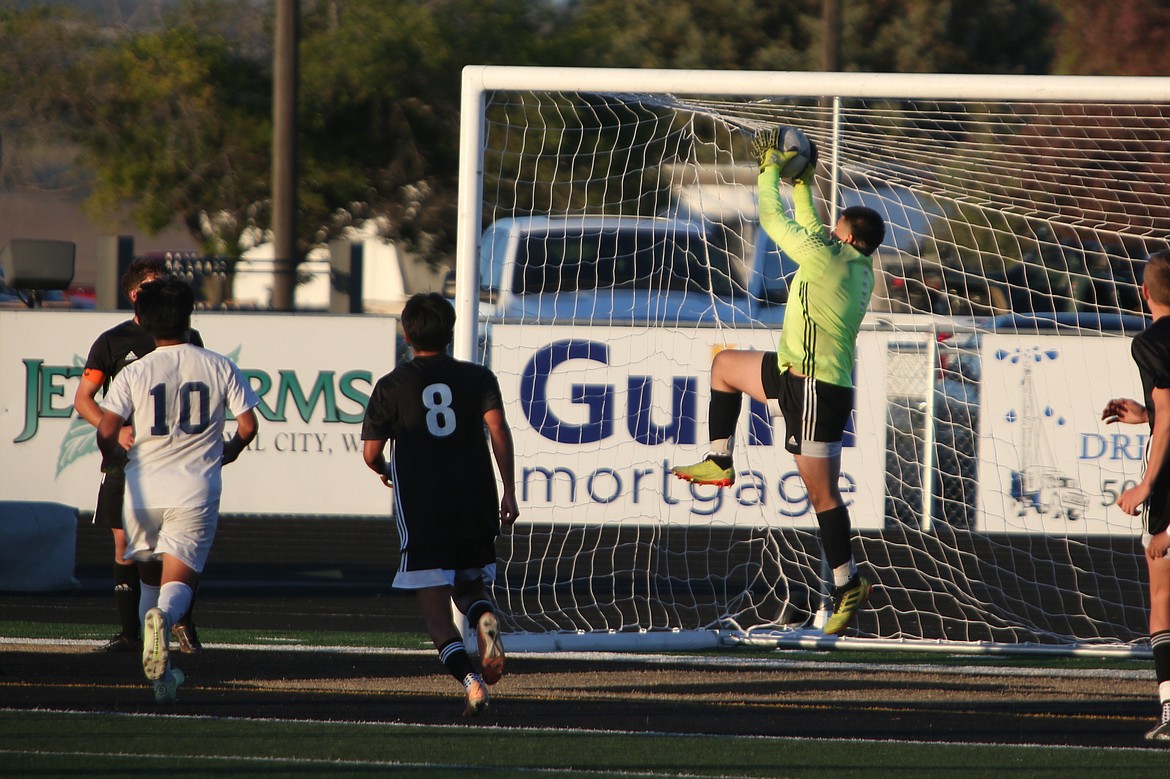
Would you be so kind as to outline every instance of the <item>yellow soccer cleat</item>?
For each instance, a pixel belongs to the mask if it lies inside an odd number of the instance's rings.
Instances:
[[[698,484],[711,485],[722,487],[733,486],[735,479],[732,467],[722,467],[709,457],[693,465],[672,467],[671,471],[675,476],[685,481]]]
[[[143,623],[143,636],[142,665],[144,674],[149,681],[156,682],[164,678],[169,668],[169,632],[164,613],[159,608],[152,608],[146,612]]]
[[[852,620],[855,614],[867,600],[872,585],[865,577],[857,576],[854,581],[835,591],[833,597],[833,612],[823,628],[824,635],[834,635],[845,629]]]

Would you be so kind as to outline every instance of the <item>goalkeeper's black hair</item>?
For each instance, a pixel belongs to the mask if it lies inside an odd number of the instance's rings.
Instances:
[[[146,282],[139,288],[135,303],[135,311],[139,324],[157,340],[186,341],[190,333],[191,317],[194,307],[194,294],[192,288],[185,282],[174,277]]]
[[[845,209],[841,214],[841,218],[845,220],[849,227],[854,240],[853,246],[867,256],[872,254],[882,243],[885,237],[885,222],[881,215],[874,209],[864,206],[852,206]]]
[[[409,298],[404,307],[401,318],[402,326],[408,340],[416,351],[441,352],[451,343],[456,317],[454,308],[449,301],[436,291],[428,293],[418,293]]]

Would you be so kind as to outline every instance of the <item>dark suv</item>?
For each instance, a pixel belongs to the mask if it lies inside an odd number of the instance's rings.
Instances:
[[[915,260],[911,261],[886,262],[883,266],[885,287],[883,304],[893,313],[924,313],[955,316],[985,317],[1001,312],[1007,308],[1008,300],[1004,293],[992,284],[985,275],[930,261]]]
[[[1003,272],[989,275],[992,286],[1001,290],[1011,312],[1046,314],[1066,312],[1083,312],[1102,315],[1124,315],[1143,316],[1144,312],[1140,289],[1145,252],[1132,252],[1120,245],[1085,242],[1049,244]]]

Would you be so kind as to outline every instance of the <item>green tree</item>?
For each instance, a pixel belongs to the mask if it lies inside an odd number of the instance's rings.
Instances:
[[[812,70],[820,68],[823,39],[821,0],[736,1],[732,0],[681,0],[667,4],[647,0],[577,0],[570,7],[574,20],[575,62],[624,67],[745,69],[766,70]],[[1045,73],[1052,53],[1048,32],[1056,19],[1045,0],[987,0],[978,4],[960,0],[873,0],[867,3],[843,3],[841,52],[842,70],[876,72]]]
[[[239,256],[241,233],[255,222],[269,194],[270,80],[262,62],[234,50],[227,39],[182,23],[153,32],[131,36],[101,51],[87,64],[89,83],[76,132],[95,177],[90,203],[98,211],[112,214],[129,202],[135,220],[145,230],[155,233],[177,218],[212,252]]]
[[[1084,0],[1053,0],[1061,21],[1055,29],[1054,42],[1057,54],[1054,72],[1077,75],[1170,76],[1170,7],[1162,0],[1127,0],[1106,4]]]
[[[807,0],[788,0],[745,2],[734,0],[682,0],[665,4],[654,0],[577,0],[567,6],[571,21],[565,37],[569,44],[564,55],[570,64],[644,68],[770,69],[809,69],[804,57],[812,48],[820,6],[813,7]]]
[[[2,142],[0,161],[0,185],[3,189],[65,193],[77,192],[86,186],[86,176],[78,170],[77,159],[79,148],[64,139],[64,131],[73,116],[73,109],[80,94],[72,72],[97,45],[97,30],[69,10],[51,11],[40,7],[25,11],[0,10],[0,114],[0,138]]]
[[[301,48],[301,152],[302,180],[299,192],[302,216],[317,227],[316,241],[328,239],[346,226],[377,217],[384,233],[430,261],[449,258],[454,246],[460,107],[461,69],[468,64],[538,64],[551,59],[552,5],[539,0],[437,0],[423,4],[408,0],[337,0],[314,5],[303,19],[304,36]]]

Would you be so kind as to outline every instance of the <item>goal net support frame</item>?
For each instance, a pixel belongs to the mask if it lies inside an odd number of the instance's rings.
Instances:
[[[1016,311],[1025,299],[1032,314],[1074,315],[1083,293],[1032,281],[1061,271],[1065,281],[1095,283],[1088,243],[1115,244],[1136,255],[1165,247],[1170,213],[1169,169],[1150,161],[1166,154],[1169,78],[1142,78],[547,68],[472,66],[463,70],[455,292],[455,357],[491,363],[505,389],[532,401],[526,340],[555,339],[570,364],[576,344],[610,344],[606,359],[628,359],[621,376],[644,381],[648,429],[668,431],[655,440],[630,421],[632,442],[579,455],[584,479],[556,504],[559,449],[517,444],[521,518],[501,539],[496,596],[512,650],[671,649],[726,645],[882,648],[986,653],[1023,652],[1147,656],[1139,527],[1097,503],[1141,474],[1130,449],[1122,462],[1064,463],[1054,415],[1079,426],[1078,446],[1109,445],[1110,429],[1086,426],[1083,399],[1061,396],[1068,370],[1084,372],[1099,402],[1135,391],[1126,340],[1079,329],[1000,332],[987,327],[988,316]],[[498,219],[534,216],[679,216],[680,192],[692,183],[688,220],[720,222],[728,197],[751,200],[756,178],[746,139],[769,123],[802,126],[821,147],[818,186],[827,219],[857,199],[880,198],[896,235],[874,258],[880,285],[859,346],[866,372],[858,381],[857,437],[877,442],[856,468],[875,469],[881,488],[860,480],[853,512],[859,565],[873,571],[879,586],[848,639],[821,636],[825,588],[814,524],[774,511],[791,480],[763,498],[787,455],[746,446],[746,472],[760,479],[758,500],[737,491],[739,509],[705,521],[700,510],[715,498],[690,490],[691,510],[682,520],[665,463],[702,455],[706,437],[706,377],[714,348],[774,348],[778,321],[737,323],[718,314],[701,322],[619,322],[612,311],[594,321],[550,322],[513,312],[493,315],[481,258],[483,229]],[[699,393],[687,425],[680,423],[660,357],[693,336],[699,362],[681,356],[675,391]],[[738,246],[736,272],[747,278],[757,235],[748,218],[724,230],[722,249]],[[551,399],[591,408],[586,366]],[[597,466],[597,451],[635,460],[647,478],[633,483],[619,469]],[[529,407],[505,396],[513,431],[522,439],[534,427]],[[1094,310],[1100,318],[1142,314],[1116,300]],[[757,420],[746,407],[738,435],[755,435]],[[955,417],[956,393],[970,389],[964,418]],[[634,383],[616,390],[634,409]],[[586,113],[587,131],[570,127]],[[634,483],[648,490],[627,500]]]

